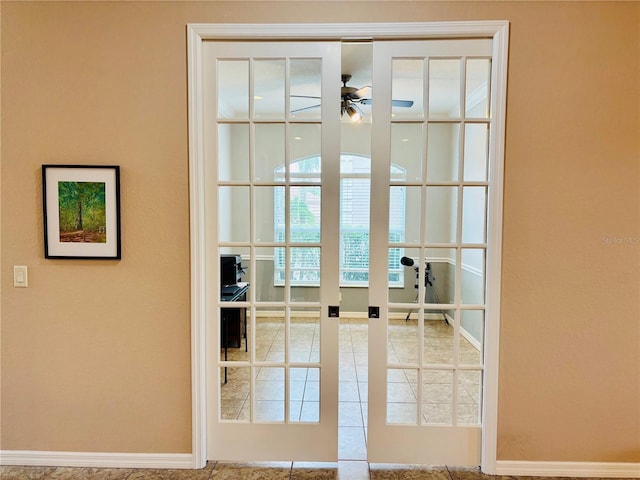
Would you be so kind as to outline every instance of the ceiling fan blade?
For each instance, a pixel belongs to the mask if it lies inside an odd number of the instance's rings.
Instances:
[[[414,102],[409,100],[392,100],[392,106],[399,107],[409,107],[413,106]],[[372,103],[372,99],[368,98],[363,98],[358,101],[358,103],[365,105],[371,105]]]
[[[298,95],[290,95],[291,98],[301,98],[316,99],[320,99],[322,98],[318,96],[314,96]]]
[[[414,103],[413,101],[405,100],[392,100],[392,106],[401,107],[412,107]]]
[[[361,98],[365,96],[366,95],[370,95],[370,92],[372,88],[371,86],[363,86],[351,94],[356,98]]]
[[[318,105],[314,105],[306,107],[300,108],[293,110],[290,111],[290,114],[292,114],[307,110],[320,107],[322,105],[320,104],[316,104]]]

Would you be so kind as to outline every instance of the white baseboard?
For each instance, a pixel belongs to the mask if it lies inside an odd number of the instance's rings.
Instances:
[[[465,329],[461,326],[460,329],[460,335],[466,339],[471,345],[473,347],[479,352],[481,352],[481,342],[476,339]]]
[[[445,316],[441,313],[434,312],[432,313],[424,313],[424,320],[433,320],[440,321],[445,320]],[[389,312],[389,319],[406,319],[406,313],[400,312]],[[410,320],[417,320],[418,316],[418,311],[412,311],[410,315]]]
[[[117,453],[70,452],[48,451],[36,451],[2,450],[0,454],[0,465],[43,466],[77,467],[112,468],[147,468],[170,469],[194,469],[192,454]]]
[[[111,468],[147,468],[170,469],[194,469],[192,454],[110,453],[5,450],[0,452],[0,465],[43,466],[78,467]],[[509,476],[573,477],[624,478],[640,478],[640,463],[586,462],[552,462],[530,461],[500,461],[496,462],[496,475]]]
[[[509,476],[531,476],[554,477],[582,477],[615,478],[640,478],[640,463],[586,462],[554,462],[532,461],[502,461],[498,460],[496,463],[496,475]]]

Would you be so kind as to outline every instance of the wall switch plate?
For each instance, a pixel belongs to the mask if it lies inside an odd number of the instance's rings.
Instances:
[[[28,273],[27,266],[14,266],[14,287],[26,288],[28,285]]]

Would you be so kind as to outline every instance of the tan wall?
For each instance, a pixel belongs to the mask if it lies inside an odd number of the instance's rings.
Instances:
[[[414,2],[309,2],[302,8],[294,2],[88,2],[2,2],[2,193],[2,388],[1,449],[131,452],[190,452],[191,440],[187,111],[185,23],[189,22],[418,21],[486,19],[510,20],[511,30],[505,182],[504,250],[499,417],[499,460],[640,461],[640,175],[639,168],[640,4],[631,2]],[[122,170],[123,259],[119,262],[43,260],[40,165],[54,163],[119,164]],[[29,265],[29,289],[12,288],[12,265]]]

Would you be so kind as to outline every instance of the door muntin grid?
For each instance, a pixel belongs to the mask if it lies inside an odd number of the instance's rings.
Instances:
[[[389,289],[389,307],[387,317],[387,424],[437,426],[481,425],[485,294],[485,275],[487,202],[488,138],[491,120],[489,108],[490,74],[490,57],[425,57],[392,59],[391,90],[397,96],[409,76],[422,87],[416,111],[391,116],[390,138],[392,161],[405,161],[407,170],[414,173],[405,180],[389,178],[390,195],[398,188],[406,188],[408,217],[412,219],[406,243],[396,243],[390,238],[388,248],[402,248],[405,263],[405,284],[414,286],[413,291]],[[398,401],[398,392],[404,391],[409,402],[405,405]]]
[[[229,348],[230,338],[225,339],[222,327],[219,338],[220,353],[219,364],[226,374],[220,374],[219,421],[292,423],[319,421],[320,337],[320,301],[317,287],[312,291],[291,287],[301,281],[299,265],[303,264],[318,275],[313,282],[319,286],[321,247],[319,215],[322,191],[319,174],[316,185],[300,184],[291,170],[290,153],[306,148],[321,159],[320,116],[321,107],[293,114],[301,107],[295,92],[302,87],[307,94],[319,95],[321,88],[321,59],[273,58],[239,58],[218,61],[218,250],[220,254],[241,254],[249,290],[247,297],[232,306],[247,311],[246,328],[233,348]],[[231,309],[231,304],[220,302],[220,319]],[[274,231],[274,216],[280,217],[282,232]],[[275,265],[283,270],[280,282]],[[292,310],[292,303],[300,304]],[[312,208],[318,215],[311,215]]]

